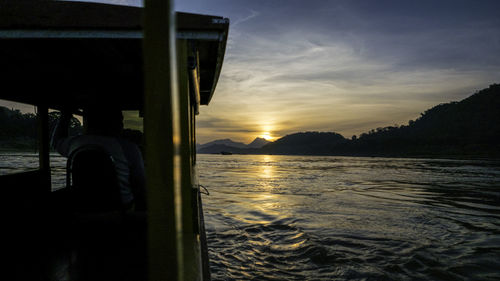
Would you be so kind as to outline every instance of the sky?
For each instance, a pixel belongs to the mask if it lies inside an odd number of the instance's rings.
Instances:
[[[429,108],[440,103],[460,100],[493,83],[500,83],[500,1],[433,1],[283,0],[184,0],[176,2],[176,10],[224,16],[231,20],[227,50],[219,83],[210,105],[202,108],[198,120],[197,136],[200,143],[227,137],[239,141],[248,142],[258,136],[277,138],[298,131],[333,131],[349,138],[375,128],[407,123]]]
[[[348,138],[379,127],[407,124],[409,120],[417,118],[422,112],[440,103],[458,101],[491,84],[500,82],[500,1],[472,0],[424,0],[418,1],[402,0],[174,0],[175,10],[221,16],[230,18],[230,29],[224,63],[215,94],[209,106],[202,106],[197,117],[197,141],[201,143],[226,138],[247,143],[258,137],[275,139],[297,131],[326,131],[339,133]],[[104,2],[140,6],[143,2],[134,0],[109,0]]]

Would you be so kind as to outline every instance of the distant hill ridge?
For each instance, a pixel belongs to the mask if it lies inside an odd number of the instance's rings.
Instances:
[[[248,148],[260,148],[269,143],[271,142],[263,138],[257,137],[252,142],[247,145]]]
[[[248,150],[245,149],[257,149],[262,147],[270,142],[262,138],[257,137],[257,138],[247,145],[241,142],[235,142],[230,139],[222,139],[213,141],[203,144],[197,144],[197,153],[217,153],[226,152],[237,153],[241,153]]]
[[[247,148],[247,145],[241,142],[235,142],[230,139],[219,139],[221,140],[216,140],[203,144],[198,145],[197,148],[198,150],[201,149],[215,145],[223,145],[236,148]]]
[[[295,154],[296,152],[300,152],[300,154],[328,154],[332,148],[339,144],[344,143],[347,141],[342,135],[331,132],[301,132],[288,135],[273,142],[268,144],[261,149],[262,153],[283,154]]]
[[[24,113],[16,109],[10,109],[0,105],[0,151],[32,151],[36,148],[38,132],[37,127],[37,116],[32,113]],[[78,119],[73,117],[70,122],[69,131],[70,135],[75,135],[81,133],[83,129]],[[53,128],[61,113],[54,111],[48,114],[49,124],[49,128]]]
[[[410,120],[407,125],[382,127],[371,130],[351,139],[346,139],[342,135],[331,132],[304,132],[291,134],[258,148],[244,147],[236,147],[220,143],[216,146],[206,146],[198,151],[202,153],[218,153],[222,151],[247,154],[278,154],[301,155],[335,155],[368,156],[421,157],[460,157],[500,158],[500,84],[494,84],[459,102],[453,102],[437,105],[421,114],[416,120]]]

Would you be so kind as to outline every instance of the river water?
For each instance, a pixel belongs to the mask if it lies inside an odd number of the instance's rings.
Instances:
[[[211,195],[203,197],[212,274],[213,280],[500,280],[500,162],[488,161],[333,157],[249,155],[198,155],[200,183],[209,189]]]
[[[500,161],[408,159],[255,155],[198,155],[200,183],[209,189],[211,195],[203,197],[212,276],[212,280],[500,280]],[[35,154],[16,154],[0,155],[0,174],[21,171],[23,166],[37,167],[38,159]],[[52,155],[54,188],[64,186],[64,158]]]

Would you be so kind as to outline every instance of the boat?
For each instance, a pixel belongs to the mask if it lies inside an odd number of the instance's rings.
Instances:
[[[1,1],[0,6],[0,59],[3,70],[0,79],[0,99],[36,106],[39,167],[35,170],[0,176],[0,180],[5,218],[3,232],[9,237],[2,241],[4,259],[9,261],[1,273],[7,280],[210,280],[210,274],[202,205],[197,174],[195,121],[200,105],[208,105],[214,94],[224,58],[230,20],[224,17],[172,12],[172,1],[156,0],[146,1],[145,8],[85,2],[33,1]],[[51,177],[48,116],[50,111],[72,108],[77,115],[87,105],[97,102],[106,105],[118,106],[123,110],[136,110],[143,117],[148,211],[92,217],[84,222],[71,214],[58,212],[54,207],[54,195]],[[105,228],[111,230],[108,234],[119,229],[125,238],[116,238],[122,245],[99,231]]]

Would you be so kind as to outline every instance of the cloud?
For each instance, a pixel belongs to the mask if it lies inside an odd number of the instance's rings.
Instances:
[[[240,24],[250,20],[258,16],[260,13],[254,10],[250,10],[250,14],[247,16],[242,18],[238,18],[232,22],[231,26],[234,27]]]
[[[209,107],[203,107],[198,118],[198,136],[206,141],[221,137],[230,137],[240,140],[250,140],[265,130],[271,131],[277,136],[296,131],[319,130],[334,130],[347,136],[361,133],[371,128],[405,123],[433,105],[463,98],[478,90],[498,81],[500,73],[500,18],[497,14],[500,7],[500,2],[492,0],[474,1],[459,0],[419,1],[382,0],[378,1],[352,0],[325,1],[321,0],[252,0],[176,0],[176,8],[183,11],[223,16],[231,19],[229,38],[222,73],[213,99]],[[122,3],[141,2],[123,0]]]

